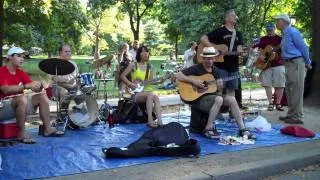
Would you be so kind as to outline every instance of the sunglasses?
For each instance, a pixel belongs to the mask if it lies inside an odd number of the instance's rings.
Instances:
[[[22,58],[26,57],[25,56],[24,54],[12,54],[12,56],[16,56]]]

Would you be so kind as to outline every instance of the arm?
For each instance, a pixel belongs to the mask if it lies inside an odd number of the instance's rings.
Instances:
[[[200,88],[203,88],[204,86],[203,81],[199,80],[197,80],[189,78],[182,73],[183,72],[179,72],[175,74],[175,76],[177,79],[177,80],[189,83],[194,85]]]
[[[129,75],[130,72],[132,72],[134,64],[132,62],[131,65],[130,63],[121,75],[120,74],[120,79],[126,84],[130,87],[134,89],[135,87],[136,89],[136,85],[132,82],[128,80],[127,75]]]
[[[311,64],[311,60],[310,59],[307,45],[306,45],[302,36],[300,32],[296,30],[297,31],[292,31],[293,33],[292,32],[291,36],[293,40],[294,44],[299,51],[301,52],[303,57],[305,61],[306,66],[307,65]]]
[[[25,88],[23,84],[19,84],[21,85],[4,85],[0,86],[0,91],[4,93],[2,94],[9,94],[22,93],[24,89]]]

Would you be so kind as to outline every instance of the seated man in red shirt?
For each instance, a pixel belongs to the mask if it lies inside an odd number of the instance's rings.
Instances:
[[[19,128],[19,141],[28,144],[32,144],[36,142],[30,136],[25,129],[25,122],[27,114],[35,113],[36,107],[39,107],[39,111],[40,117],[43,122],[43,131],[39,131],[40,134],[46,137],[51,136],[59,136],[63,135],[63,131],[57,131],[55,128],[51,127],[49,113],[49,100],[46,94],[42,92],[43,88],[41,82],[36,82],[31,80],[28,74],[21,69],[21,65],[23,62],[26,51],[18,47],[13,47],[9,49],[8,54],[7,61],[5,66],[0,67],[0,99],[6,99],[4,102],[4,107],[0,109],[0,121],[11,119],[15,117]],[[28,96],[23,94],[25,89],[30,89],[35,94],[32,96]]]

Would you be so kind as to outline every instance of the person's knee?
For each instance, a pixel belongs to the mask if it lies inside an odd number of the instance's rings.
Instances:
[[[27,107],[28,101],[27,97],[23,96],[18,96],[20,97],[15,98],[15,102],[14,102],[17,108],[18,107]]]
[[[237,104],[237,102],[234,96],[227,96],[229,95],[225,96],[224,100],[226,104],[227,103],[229,105],[233,105]]]
[[[154,102],[159,102],[160,101],[158,96],[154,94],[153,93],[153,98]]]
[[[215,104],[219,106],[219,107],[222,106],[223,102],[223,98],[220,96],[216,96],[215,99]]]

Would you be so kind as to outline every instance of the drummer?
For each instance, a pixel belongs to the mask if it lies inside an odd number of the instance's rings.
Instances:
[[[70,46],[66,44],[62,44],[59,48],[59,53],[60,59],[68,61],[74,65],[75,69],[72,73],[65,75],[61,75],[53,76],[52,78],[54,82],[58,84],[59,88],[59,93],[60,97],[64,97],[68,94],[71,93],[75,93],[79,92],[78,83],[77,84],[77,79],[79,75],[79,70],[77,64],[73,61],[71,59],[71,50]],[[75,100],[77,104],[78,104],[82,103],[77,101],[80,101],[84,98],[76,98]]]
[[[4,105],[0,110],[0,121],[16,118],[17,124],[19,128],[19,133],[18,140],[22,143],[29,144],[33,144],[37,142],[32,139],[25,129],[25,123],[27,114],[31,114],[36,112],[36,107],[40,107],[39,108],[40,119],[42,120],[44,129],[39,134],[47,137],[50,136],[60,136],[64,133],[51,127],[50,121],[49,102],[48,98],[45,93],[41,93],[43,89],[42,83],[40,82],[32,81],[28,74],[22,70],[21,65],[27,52],[19,47],[13,47],[8,50],[8,55],[5,66],[0,67],[0,100],[5,98],[8,100],[3,101]],[[23,94],[25,89],[31,89],[34,95]]]

